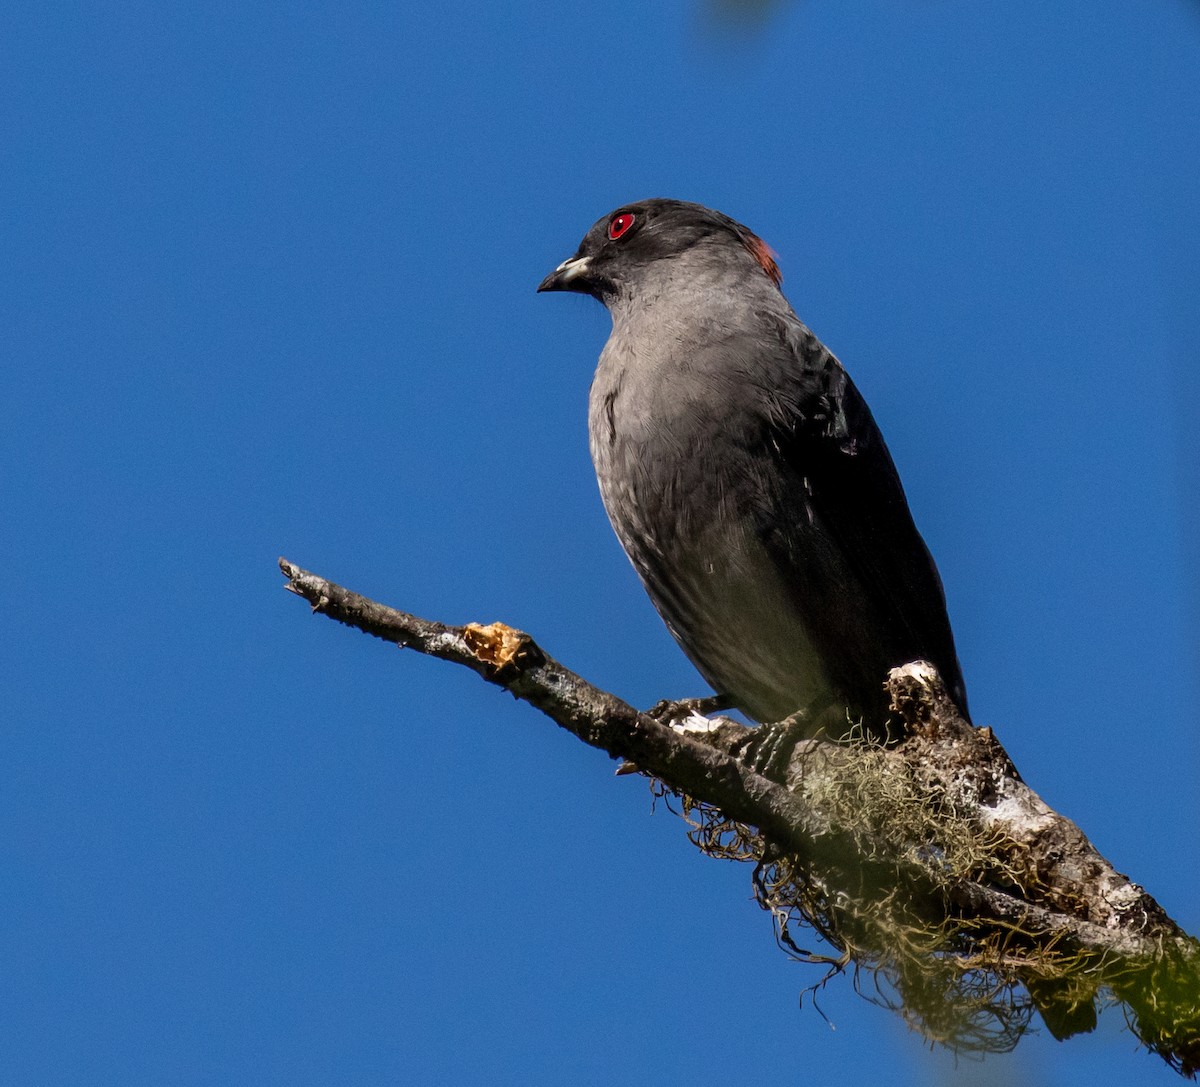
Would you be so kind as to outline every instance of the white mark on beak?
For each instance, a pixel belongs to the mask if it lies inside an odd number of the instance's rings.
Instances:
[[[555,269],[555,273],[561,275],[562,282],[569,282],[588,270],[590,260],[588,256],[570,258],[564,261]]]

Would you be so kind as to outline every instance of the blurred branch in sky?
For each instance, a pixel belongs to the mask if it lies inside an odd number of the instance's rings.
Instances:
[[[771,18],[784,4],[786,0],[703,0],[701,7],[705,23],[709,29],[716,31],[728,31],[753,34],[764,30]]]
[[[787,3],[796,0],[703,0],[701,5],[706,21],[718,27],[754,33],[765,29],[772,16]],[[1200,13],[1200,0],[1183,0],[1186,6]]]

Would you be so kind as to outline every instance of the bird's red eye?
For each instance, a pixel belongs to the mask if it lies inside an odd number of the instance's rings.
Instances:
[[[623,213],[614,217],[609,224],[608,235],[610,239],[616,240],[623,236],[630,228],[634,221],[634,215],[631,213]]]

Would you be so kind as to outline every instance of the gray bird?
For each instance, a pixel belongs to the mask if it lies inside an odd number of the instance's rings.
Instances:
[[[846,732],[847,716],[881,732],[887,709],[882,685],[890,668],[921,658],[935,664],[959,709],[967,715],[966,696],[937,569],[912,519],[897,471],[868,406],[840,363],[796,316],[780,289],[781,277],[770,249],[746,227],[703,205],[655,198],[624,206],[594,223],[578,248],[537,289],[590,294],[608,307],[613,325],[590,390],[590,447],[608,517],[652,600],[679,645],[718,694],[761,723],[800,714],[806,731]]]

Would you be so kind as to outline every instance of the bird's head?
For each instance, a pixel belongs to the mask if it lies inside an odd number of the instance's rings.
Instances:
[[[687,261],[687,271],[698,275],[707,269],[735,269],[744,267],[766,276],[778,287],[782,278],[770,248],[751,231],[729,217],[698,204],[659,198],[624,205],[598,220],[586,234],[575,255],[558,266],[538,287],[539,291],[568,291],[589,294],[606,304],[641,287],[649,278],[669,271],[663,262]],[[669,270],[678,272],[677,262]]]

